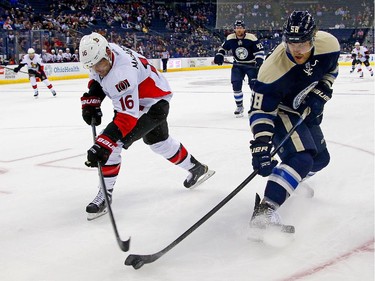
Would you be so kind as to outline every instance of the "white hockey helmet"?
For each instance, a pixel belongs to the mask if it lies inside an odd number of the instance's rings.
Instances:
[[[29,48],[27,52],[29,54],[35,54],[35,50],[33,48]]]
[[[360,46],[360,43],[359,42],[355,42],[354,46]]]
[[[85,68],[89,68],[93,66],[97,63],[104,58],[111,62],[111,60],[106,51],[106,47],[110,48],[107,39],[98,33],[94,32],[89,35],[83,36],[80,42],[79,48],[80,60]]]

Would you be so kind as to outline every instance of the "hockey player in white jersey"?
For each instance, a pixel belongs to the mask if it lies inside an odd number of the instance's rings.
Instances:
[[[362,64],[363,63],[367,69],[370,73],[371,76],[373,76],[373,70],[369,62],[370,55],[368,50],[365,46],[361,46],[359,42],[356,42],[352,51],[352,68],[350,72],[351,73],[353,73],[357,65],[358,65],[358,73],[360,74],[360,78],[363,78],[364,74],[363,75]]]
[[[167,121],[169,110],[169,102],[172,97],[172,91],[166,79],[144,57],[130,49],[122,48],[116,44],[110,43],[101,35],[95,32],[82,38],[79,47],[80,62],[90,70],[90,80],[88,86],[89,90],[81,98],[83,120],[90,125],[100,125],[102,114],[100,107],[105,96],[111,99],[115,112],[113,119],[96,139],[95,143],[88,151],[86,165],[90,167],[97,167],[99,162],[102,167],[102,171],[106,188],[111,199],[114,186],[120,169],[122,148],[127,149],[136,141],[142,138],[144,142],[155,152],[174,164],[188,171],[188,175],[183,184],[187,188],[193,188],[214,174],[214,171],[209,170],[207,165],[201,163],[193,157],[181,143],[170,136]],[[95,198],[86,208],[88,221],[106,213],[106,206],[103,192],[101,188]]]
[[[36,78],[39,78],[47,87],[51,92],[53,96],[56,96],[56,92],[53,88],[53,86],[49,81],[44,71],[44,66],[41,59],[40,55],[36,54],[35,55],[35,50],[33,48],[29,48],[27,53],[23,58],[19,65],[15,68],[13,70],[16,74],[23,66],[27,65],[29,77],[31,85],[34,90],[34,97],[37,98],[39,94],[38,89],[37,82]]]

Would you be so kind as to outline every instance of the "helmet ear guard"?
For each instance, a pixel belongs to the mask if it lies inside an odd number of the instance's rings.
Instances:
[[[287,43],[301,43],[309,41],[313,41],[313,39],[317,31],[315,21],[311,14],[307,11],[294,11],[289,17],[287,21],[284,25],[283,36],[283,41]]]
[[[79,48],[80,60],[85,68],[91,68],[101,60],[104,58],[105,59],[112,63],[111,57],[107,54],[107,48],[110,49],[108,41],[101,34],[94,32],[93,33],[83,36],[80,42]]]

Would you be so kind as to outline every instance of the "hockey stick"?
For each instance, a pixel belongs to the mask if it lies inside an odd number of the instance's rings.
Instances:
[[[145,264],[152,263],[158,259],[173,248],[188,236],[213,215],[235,196],[241,190],[258,174],[258,170],[254,170],[241,184],[226,197],[210,211],[198,221],[175,240],[166,247],[160,251],[153,254],[145,255],[131,254],[127,257],[125,261],[125,265],[131,266],[135,269],[141,268]],[[304,113],[295,124],[288,133],[282,140],[278,146],[271,152],[271,157],[275,156],[280,149],[295,131],[298,126],[302,123],[306,116],[308,112],[304,112]]]
[[[129,250],[130,246],[130,236],[128,240],[121,240],[121,239],[118,232],[115,220],[113,214],[110,202],[108,193],[106,187],[102,171],[102,167],[98,160],[98,172],[100,180],[102,191],[103,191],[105,200],[110,218],[115,234],[117,242],[119,246],[122,251],[126,252]],[[95,143],[96,137],[96,128],[94,124],[95,122],[94,118],[93,118],[91,123],[93,138],[94,143]]]
[[[6,69],[14,71],[14,70],[15,69],[4,66],[0,66],[1,67],[5,68]],[[30,74],[28,72],[22,71],[21,70],[19,71],[18,72],[26,74]]]
[[[252,64],[244,64],[233,62],[228,61],[224,61],[224,63],[229,64],[236,66],[244,67],[246,68],[250,68],[257,69],[258,67],[256,65]]]

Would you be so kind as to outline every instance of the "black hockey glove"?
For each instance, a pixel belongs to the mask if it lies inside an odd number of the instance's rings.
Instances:
[[[250,141],[250,147],[252,155],[252,165],[254,170],[258,170],[258,174],[264,177],[269,176],[272,172],[273,168],[277,165],[278,161],[271,158],[271,151],[272,147],[271,143],[261,138],[259,138],[254,140]]]
[[[114,141],[113,141],[107,136],[102,134],[97,137],[97,138],[94,145],[87,151],[87,160],[85,163],[86,166],[91,167],[98,167],[98,163],[99,161],[101,165],[103,165],[107,162],[109,157],[113,150],[117,145]]]
[[[83,93],[85,94],[81,97],[82,112],[82,116],[85,122],[89,125],[91,125],[92,120],[94,120],[94,125],[97,126],[101,124],[102,112],[100,108],[102,100],[98,97],[96,96],[92,96],[87,93]]]
[[[214,63],[218,65],[222,65],[224,61],[224,55],[222,53],[218,52],[218,54],[217,52],[214,58]]]
[[[256,68],[259,69],[263,63],[265,61],[263,59],[259,58],[257,58],[256,61]]]
[[[34,75],[39,78],[41,79],[42,78],[42,74],[36,71],[37,70],[29,69],[28,72],[30,75]]]
[[[12,70],[16,73],[18,73],[20,71],[21,67],[19,66],[15,68]]]
[[[317,86],[311,91],[309,93],[303,103],[298,110],[302,114],[304,110],[308,107],[310,108],[310,112],[305,119],[305,123],[310,127],[315,125],[319,125],[322,121],[323,117],[323,112],[325,103],[331,99],[332,95],[332,90],[328,85],[323,82],[319,82]]]

